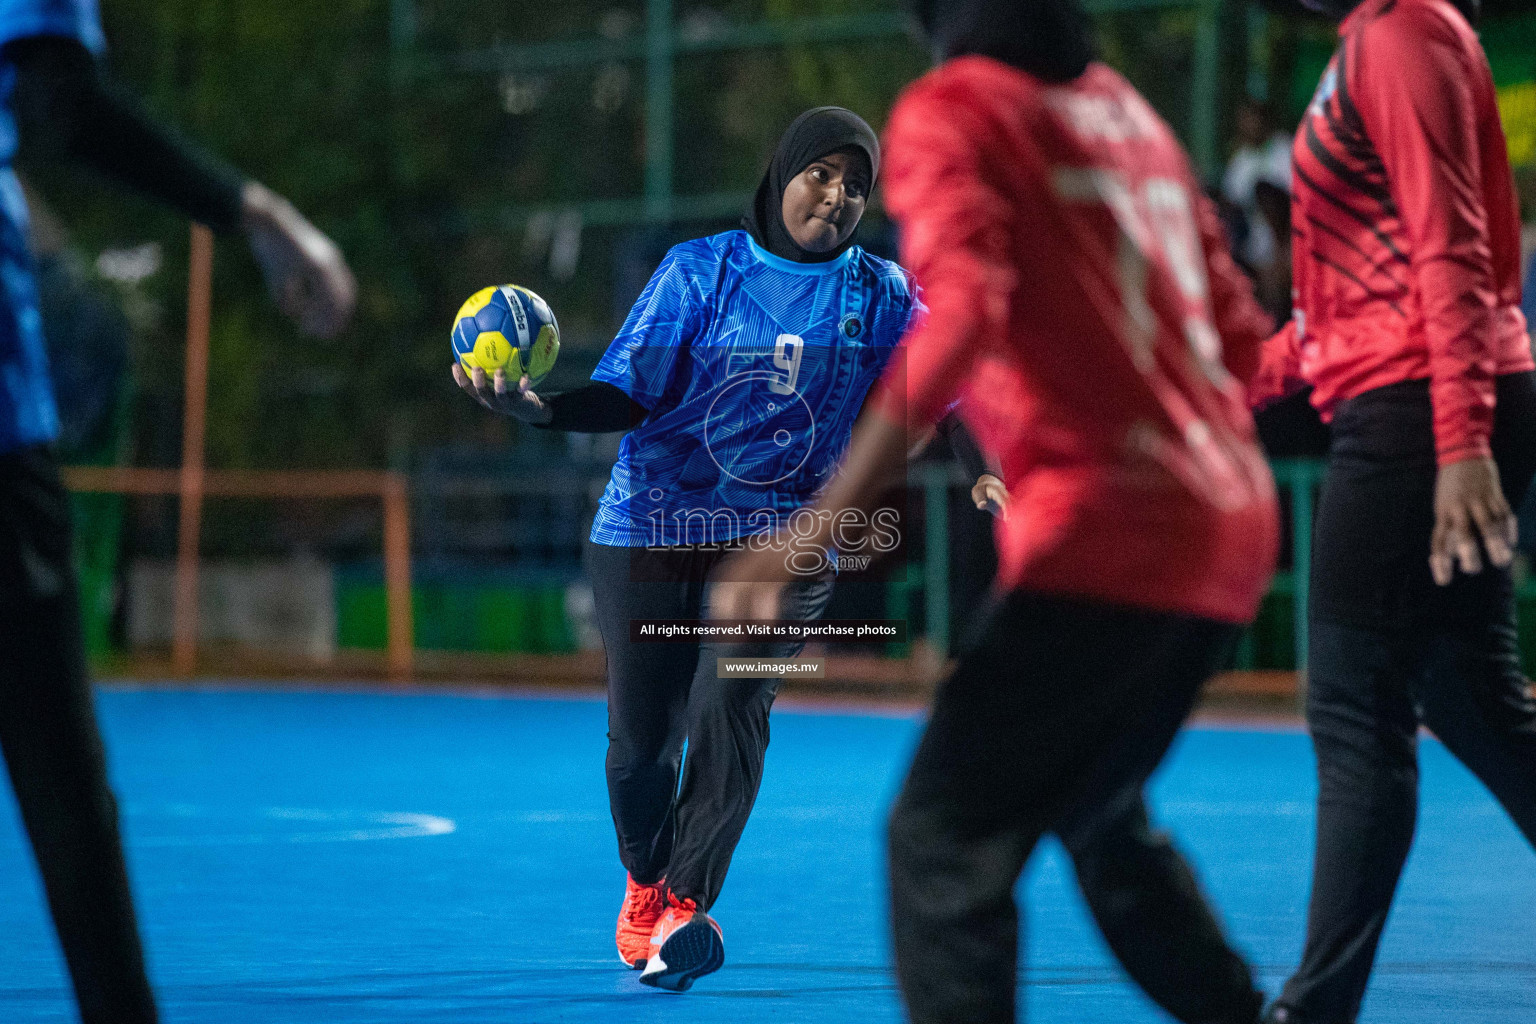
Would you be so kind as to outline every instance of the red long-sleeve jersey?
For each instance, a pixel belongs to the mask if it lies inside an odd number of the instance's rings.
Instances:
[[[1493,376],[1535,368],[1520,302],[1520,247],[1517,203],[1489,65],[1473,29],[1447,0],[1366,0],[1340,25],[1341,40],[1297,134],[1293,155],[1293,254],[1295,310],[1292,322],[1265,346],[1263,367],[1251,394],[1257,405],[1305,382],[1314,385],[1313,402],[1327,419],[1337,403],[1371,389],[1411,379],[1430,380],[1436,449],[1440,464],[1488,454],[1495,397]]]
[[[903,261],[923,286],[930,313],[903,341],[906,357],[893,360],[876,400],[887,414],[926,428],[958,398],[960,415],[987,453],[996,457],[1013,498],[1009,516],[998,523],[999,585],[1237,622],[1251,620],[1273,569],[1278,525],[1272,478],[1254,436],[1243,387],[1271,327],[1224,247],[1220,230],[1171,131],[1123,78],[1100,63],[1066,85],[1048,85],[1011,66],[979,56],[952,60],[908,88],[892,112],[885,145],[884,189],[887,207],[901,224]]]

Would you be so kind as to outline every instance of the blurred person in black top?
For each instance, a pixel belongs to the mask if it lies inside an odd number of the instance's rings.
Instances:
[[[0,72],[12,86],[0,115],[0,419],[0,742],[85,1024],[149,1024],[157,1015],[144,965],[118,829],[117,806],[110,788],[84,660],[72,551],[70,508],[51,449],[60,428],[40,332],[32,257],[26,245],[26,204],[10,164],[18,144],[23,154],[82,163],[223,233],[243,234],[251,244],[277,303],[309,333],[326,336],[339,332],[351,314],[355,285],[336,246],[284,200],[161,126],[103,72],[96,56],[104,44],[93,0],[17,0],[0,7]]]

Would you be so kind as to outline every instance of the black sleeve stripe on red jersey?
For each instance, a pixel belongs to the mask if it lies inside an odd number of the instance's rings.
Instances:
[[[1381,231],[1374,219],[1362,213],[1322,188],[1306,175],[1298,163],[1292,166],[1295,174],[1315,193],[1356,221],[1371,230],[1376,237],[1392,254],[1405,262],[1409,262],[1406,256],[1386,234]]]
[[[1380,201],[1389,216],[1398,216],[1398,209],[1387,186],[1387,169],[1366,128],[1366,118],[1362,117],[1349,90],[1350,44],[1354,40],[1345,40],[1339,48],[1338,86],[1333,93],[1333,102],[1323,110],[1329,124],[1329,131],[1349,155],[1362,164],[1356,175],[1364,175],[1371,180],[1379,180],[1379,195],[1371,194]],[[1338,115],[1332,112],[1338,106]]]
[[[1380,197],[1384,204],[1392,205],[1391,195],[1387,190],[1388,177],[1385,166],[1374,145],[1364,131],[1353,128],[1340,113],[1329,107],[1324,114],[1331,136],[1344,151],[1344,156],[1358,163],[1355,173],[1363,176],[1368,180],[1379,183]],[[1315,131],[1313,124],[1309,122],[1308,127]],[[1336,161],[1341,159],[1337,156],[1332,156]]]
[[[1353,38],[1344,40],[1337,52],[1337,64],[1335,96],[1339,110],[1339,120],[1352,138],[1363,141],[1371,156],[1375,156],[1375,148],[1370,146],[1363,118],[1354,103],[1348,89],[1348,76],[1350,61],[1349,49]]]
[[[1310,118],[1305,125],[1305,140],[1309,150],[1315,159],[1348,187],[1379,204],[1385,216],[1395,218],[1397,213],[1385,180],[1384,167],[1381,180],[1372,180],[1371,170],[1351,168],[1331,153],[1316,132],[1314,123]]]
[[[1481,262],[1474,257],[1447,252],[1436,257],[1437,261],[1447,262],[1459,265],[1472,272],[1482,276],[1489,274],[1489,265],[1485,262]]]
[[[1313,249],[1310,253],[1311,257],[1319,262],[1328,266],[1360,287],[1368,297],[1374,300],[1385,301],[1392,310],[1403,319],[1407,319],[1406,313],[1397,304],[1393,296],[1389,294],[1375,291],[1363,280],[1346,268],[1331,259],[1317,249]]]
[[[1387,263],[1400,261],[1400,257],[1388,253],[1386,262],[1379,262],[1349,238],[1321,220],[1309,215],[1306,219],[1313,226],[1336,239],[1349,249],[1361,257],[1368,267],[1371,274],[1379,274],[1406,293],[1408,285],[1394,277],[1386,268]],[[1401,262],[1407,267],[1407,262],[1404,258]]]
[[[1347,72],[1346,52],[1342,47],[1339,52],[1339,67],[1334,102],[1324,107],[1324,116],[1328,122],[1330,130],[1350,156],[1365,165],[1363,169],[1366,173],[1379,174],[1385,179],[1385,168],[1374,145],[1370,139],[1362,118],[1353,102],[1344,79]]]
[[[1357,130],[1349,124],[1342,114],[1329,107],[1324,114],[1331,132],[1348,157],[1360,162],[1363,166],[1361,172],[1386,179],[1386,171],[1372,143],[1363,130]]]

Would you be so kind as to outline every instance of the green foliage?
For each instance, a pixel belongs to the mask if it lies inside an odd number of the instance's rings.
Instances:
[[[361,285],[358,317],[344,337],[329,343],[301,339],[275,311],[239,238],[221,239],[216,256],[208,457],[214,467],[314,467],[404,465],[422,447],[456,439],[505,440],[510,428],[481,415],[449,382],[446,336],[450,317],[464,297],[488,283],[516,281],[541,291],[556,308],[565,337],[564,373],[575,374],[606,342],[623,310],[612,268],[638,229],[587,227],[574,277],[557,280],[522,215],[502,216],[507,207],[639,197],[643,187],[646,78],[642,58],[559,69],[454,67],[455,53],[578,37],[616,46],[645,36],[645,0],[414,0],[414,48],[391,51],[391,0],[113,0],[105,5],[110,65],[158,114],[288,197],[344,247]],[[694,54],[676,62],[674,187],[680,195],[752,191],[781,128],[806,106],[841,102],[881,127],[901,87],[926,69],[928,56],[916,41],[899,35],[871,40]],[[130,296],[141,315],[134,357],[138,391],[135,462],[166,465],[178,459],[187,227],[179,218],[80,174],[49,169],[34,175],[86,254],[155,240],[164,248],[165,267]],[[1190,17],[1176,13],[1123,15],[1107,23],[1108,55],[1148,88],[1189,76],[1166,73],[1187,65]],[[766,20],[898,10],[898,0],[672,0],[681,35]],[[1189,103],[1176,80],[1163,105],[1179,124]],[[679,226],[679,231],[719,230],[723,221]]]
[[[238,238],[223,239],[217,248],[208,455],[213,465],[328,465],[382,462],[380,436],[354,408],[365,393],[384,404],[407,384],[399,372],[415,300],[414,275],[400,258],[392,221],[397,192],[388,172],[387,45],[382,1],[334,0],[326,4],[222,3],[215,0],[117,0],[105,8],[110,67],[159,114],[257,178],[287,195],[347,250],[363,286],[360,316],[346,338],[324,345],[302,339],[273,311],[253,261]],[[183,221],[85,175],[47,169],[34,177],[88,255],[106,248],[158,241],[167,255],[166,266],[143,286],[157,316],[140,325],[135,362],[142,409],[179,410],[185,299],[187,228]],[[141,461],[156,461],[177,447],[163,435],[180,429],[176,418],[138,416]]]

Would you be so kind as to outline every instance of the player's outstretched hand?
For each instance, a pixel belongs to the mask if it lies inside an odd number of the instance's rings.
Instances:
[[[1452,582],[1457,565],[1463,573],[1474,574],[1482,570],[1481,552],[1485,549],[1489,560],[1496,568],[1511,564],[1518,531],[1516,518],[1503,493],[1497,467],[1492,457],[1477,457],[1440,466],[1437,476],[1434,500],[1435,520],[1429,559],[1432,574],[1437,584],[1444,586]]]
[[[784,588],[796,577],[789,564],[793,551],[786,536],[778,535],[730,555],[712,572],[705,617],[715,620],[775,620],[780,618]]]
[[[533,424],[548,424],[553,416],[551,407],[531,389],[531,381],[525,374],[515,388],[511,387],[503,370],[496,370],[493,377],[488,377],[479,366],[467,373],[459,362],[452,364],[453,377],[458,386],[487,409]]]
[[[356,282],[338,247],[285,199],[253,181],[246,185],[242,198],[244,227],[254,254],[261,267],[272,298],[282,312],[297,322],[302,332],[324,338],[334,337],[348,325],[356,303]]]
[[[1001,479],[991,474],[984,474],[978,478],[971,491],[972,500],[976,507],[1006,521],[1008,517],[1009,493]]]
[[[720,581],[711,586],[708,607],[705,613],[709,619],[719,621],[758,620],[775,620],[779,618],[784,588],[782,583],[742,581]]]

